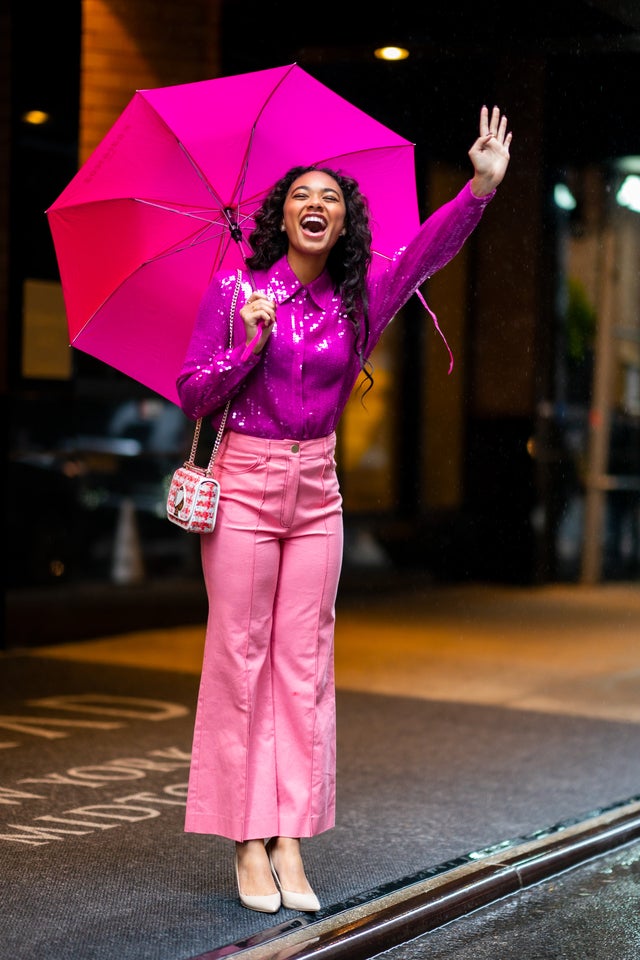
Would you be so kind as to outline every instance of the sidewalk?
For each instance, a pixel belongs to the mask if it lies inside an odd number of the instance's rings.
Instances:
[[[481,584],[446,586],[411,579],[391,582],[386,590],[377,580],[372,589],[351,589],[340,593],[337,609],[335,656],[337,686],[347,689],[482,704],[640,723],[640,583],[582,586],[507,587]],[[45,654],[94,662],[121,663],[198,673],[200,669],[206,612],[198,583],[169,589],[160,587],[152,593],[161,614],[170,607],[174,614],[160,627],[113,630],[101,610],[93,613],[93,640],[47,643]],[[36,606],[32,615],[45,623],[50,613]],[[128,590],[126,600],[134,610],[139,599],[135,591]],[[177,626],[174,622],[182,613],[184,620]],[[67,606],[65,616],[75,615]]]
[[[557,717],[592,718],[611,723],[640,724],[640,584],[519,588],[478,585],[445,587],[413,580],[388,589],[350,591],[340,597],[336,634],[336,676],[339,689],[423,699],[435,703],[484,705]],[[584,808],[574,810],[576,821],[541,825],[539,835],[526,837],[496,836],[494,847],[446,864],[425,864],[423,873],[360,903],[345,903],[342,909],[316,921],[308,917],[273,934],[266,919],[263,940],[237,946],[243,960],[269,960],[282,957],[363,958],[391,949],[393,960],[407,960],[427,954],[413,953],[405,941],[436,929],[441,940],[447,923],[478,911],[469,953],[460,953],[461,960],[480,960],[471,947],[483,915],[496,916],[497,902],[507,897],[523,903],[524,890],[598,857],[608,857],[640,837],[640,797],[630,793],[628,797],[610,796],[610,803],[586,816]],[[37,655],[62,660],[146,667],[195,675],[199,673],[204,629],[203,622],[110,635],[90,641],[51,644],[37,650]],[[623,960],[608,951],[608,932],[601,915],[593,915],[593,960]],[[514,954],[502,944],[489,960],[549,958],[560,956],[533,942],[529,954],[520,944]],[[609,922],[635,924],[637,903],[619,899],[612,888]],[[570,919],[574,911],[572,886],[567,884],[567,898],[553,907]],[[224,952],[211,949],[205,960],[218,960]],[[591,960],[582,951],[574,960]],[[636,793],[640,796],[640,763]]]

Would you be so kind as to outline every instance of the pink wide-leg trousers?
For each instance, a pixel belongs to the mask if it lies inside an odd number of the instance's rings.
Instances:
[[[335,465],[335,435],[308,441],[258,439],[227,431],[216,458],[216,474],[222,487],[215,532],[201,537],[202,561],[209,606],[204,656],[195,723],[185,825],[186,831],[215,834],[239,841],[276,836],[309,837],[332,827],[335,822],[335,694],[333,652],[335,605],[343,553],[342,502]]]

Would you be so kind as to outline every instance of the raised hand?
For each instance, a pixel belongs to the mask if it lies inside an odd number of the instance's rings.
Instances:
[[[512,140],[512,133],[507,130],[507,117],[501,114],[498,107],[494,105],[490,117],[487,106],[482,106],[480,114],[480,134],[468,152],[474,168],[474,176],[471,183],[472,192],[479,197],[484,196],[494,190],[501,182],[506,172],[510,158],[510,147]]]

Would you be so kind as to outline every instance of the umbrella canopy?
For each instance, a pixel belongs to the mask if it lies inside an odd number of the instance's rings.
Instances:
[[[119,118],[73,179],[46,212],[56,252],[72,345],[117,369],[177,404],[175,383],[185,355],[200,299],[213,274],[220,268],[241,266],[250,249],[246,241],[253,227],[253,215],[274,183],[293,165],[326,165],[356,179],[370,206],[374,256],[372,266],[391,257],[415,232],[419,224],[413,145],[293,64],[251,73],[136,92]]]

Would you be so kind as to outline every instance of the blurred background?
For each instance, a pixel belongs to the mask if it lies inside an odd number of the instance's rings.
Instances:
[[[204,614],[197,539],[168,524],[164,510],[167,480],[189,447],[192,426],[174,405],[70,346],[56,260],[45,213],[138,90],[295,63],[416,145],[416,172],[422,217],[455,194],[471,175],[468,149],[475,138],[480,105],[497,103],[508,117],[514,140],[508,176],[465,249],[422,289],[456,357],[450,376],[446,350],[418,299],[414,296],[391,326],[373,356],[376,385],[364,408],[355,396],[339,430],[339,467],[345,503],[345,584],[372,591],[396,578],[529,584],[637,581],[640,576],[640,130],[636,115],[640,70],[640,6],[633,0],[559,0],[551,6],[392,3],[380,16],[364,3],[233,2],[226,0],[72,0],[43,9],[13,2],[0,11],[0,315],[6,574],[4,592],[5,645],[96,635],[111,629],[190,621]],[[331,117],[294,117],[292,123],[331,124]],[[394,60],[379,57],[383,46],[397,47]]]

